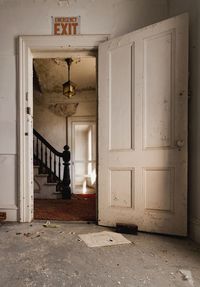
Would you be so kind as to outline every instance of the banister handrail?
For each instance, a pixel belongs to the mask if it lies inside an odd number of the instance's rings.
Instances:
[[[60,157],[64,156],[62,155],[64,154],[58,151],[48,142],[47,141],[45,138],[34,129],[33,130],[33,134],[44,144],[54,153],[58,156]]]
[[[33,141],[34,139],[33,146],[33,153],[34,157],[37,161],[39,164],[39,171],[40,173],[44,173],[48,172],[50,183],[54,180],[58,181],[56,188],[56,190],[62,191],[63,199],[71,199],[70,176],[69,168],[70,162],[70,155],[69,146],[67,145],[64,146],[64,150],[62,153],[58,151],[40,134],[34,129],[33,130],[33,136],[34,134]],[[63,177],[61,180],[61,162],[62,164],[64,169],[63,170]]]

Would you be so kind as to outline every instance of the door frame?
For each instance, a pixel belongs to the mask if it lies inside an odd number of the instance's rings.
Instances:
[[[73,123],[95,123],[96,125],[96,132],[97,130],[97,115],[95,116],[73,116],[68,118],[67,131],[67,137],[68,141],[67,141],[70,146],[71,154],[71,175],[72,191],[74,188],[74,167],[73,163],[74,157],[74,152],[73,148],[74,148],[75,141],[73,137],[73,132],[72,127],[73,129]],[[96,148],[96,172],[97,170],[97,161],[98,149]],[[96,133],[96,147],[97,147],[98,138],[97,135],[97,131]],[[96,187],[96,193],[98,193],[98,187]]]
[[[94,51],[98,51],[99,44],[109,39],[109,34],[103,35],[87,35],[65,36],[53,36],[49,35],[43,36],[19,36],[19,49],[18,72],[19,75],[18,80],[18,110],[17,108],[18,122],[17,130],[18,138],[18,217],[18,221],[23,222],[31,222],[33,219],[33,203],[34,199],[33,194],[33,147],[32,143],[33,137],[32,129],[33,127],[32,123],[33,117],[33,70],[32,66],[33,62],[33,58],[43,58],[64,57],[82,54],[89,55],[94,54]]]

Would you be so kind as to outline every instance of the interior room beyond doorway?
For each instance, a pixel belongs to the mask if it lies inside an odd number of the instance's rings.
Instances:
[[[66,62],[66,58],[47,58],[43,59],[37,58],[33,60],[33,126],[34,130],[33,134],[34,166],[34,219],[40,219],[51,220],[92,221],[96,220],[96,125],[97,103],[96,78],[96,57],[92,56],[78,56],[76,57],[71,57],[72,61],[69,74],[69,68]],[[63,184],[64,168],[62,154],[66,145],[68,145],[70,153],[69,169],[71,198],[67,199],[63,197]],[[63,92],[63,84],[70,80],[75,87],[75,95],[69,98]]]

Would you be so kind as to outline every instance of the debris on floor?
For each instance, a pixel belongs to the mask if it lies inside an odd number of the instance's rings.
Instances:
[[[26,237],[30,237],[32,234],[28,232],[29,233],[24,233],[25,238]]]
[[[46,223],[42,225],[44,226],[42,227],[51,228],[58,228],[59,226],[60,225],[53,224],[52,225],[50,221],[46,221]]]
[[[191,271],[190,270],[186,270],[183,269],[179,270],[179,271],[182,276],[182,279],[185,281],[189,281],[187,282],[191,285],[189,286],[194,286],[194,284]]]
[[[6,223],[0,227],[0,257],[1,261],[0,278],[0,287],[32,287],[36,286],[61,287],[98,287],[192,287],[200,287],[200,247],[189,239],[176,237],[164,236],[153,234],[141,233],[137,236],[121,234],[130,241],[134,241],[135,245],[128,244],[104,247],[89,248],[82,240],[78,241],[80,234],[91,234],[104,231],[114,231],[112,229],[94,224],[57,222],[50,220],[51,224],[59,224],[59,228],[46,228],[42,226],[46,221],[33,221],[31,228],[28,223]],[[191,273],[194,284],[192,286],[191,276],[187,272],[182,275],[181,270],[191,271]],[[31,233],[30,237],[23,236],[27,232]]]
[[[41,236],[39,232],[36,232],[36,234],[32,234],[31,239],[38,238]]]
[[[120,233],[131,234],[137,235],[138,231],[138,226],[134,224],[127,224],[121,223],[117,223],[116,226],[116,232]]]
[[[95,233],[81,234],[79,235],[80,239],[84,241],[88,247],[96,247],[109,246],[123,244],[131,244],[132,242],[128,240],[121,234],[113,232],[104,231],[102,232]]]

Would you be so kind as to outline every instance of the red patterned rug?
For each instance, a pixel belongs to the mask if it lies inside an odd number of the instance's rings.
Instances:
[[[52,199],[35,199],[34,202],[34,219],[52,220],[75,221],[95,221],[96,219],[96,200],[95,196],[90,197],[74,196],[73,197],[73,198],[69,200],[57,199],[58,200]]]

